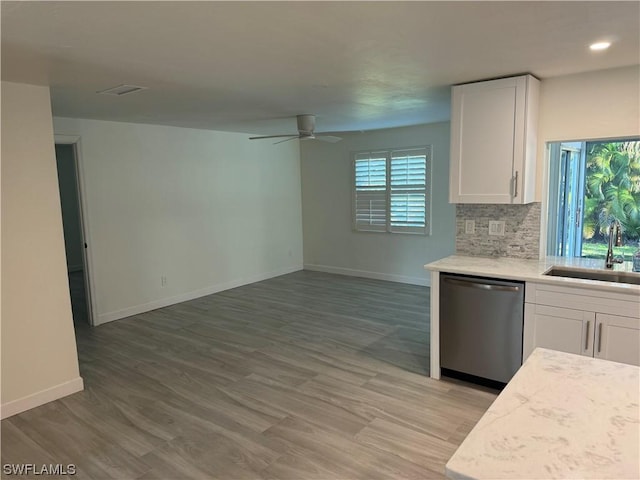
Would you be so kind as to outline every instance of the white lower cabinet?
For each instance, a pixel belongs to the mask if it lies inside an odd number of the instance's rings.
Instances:
[[[596,325],[594,345],[594,356],[596,357],[623,363],[631,364],[640,366],[640,321],[636,318],[598,313],[596,316]]]
[[[589,356],[593,356],[593,334],[595,322],[595,313],[563,308],[532,304],[525,304],[525,318],[524,335],[525,341],[523,346],[525,359],[537,347],[541,347],[571,353]]]
[[[541,347],[571,353],[610,360],[627,364],[640,365],[640,299],[628,295],[597,291],[586,291],[582,289],[532,284],[528,283],[526,289],[523,342],[523,362],[536,347]],[[612,309],[616,314],[604,313]]]

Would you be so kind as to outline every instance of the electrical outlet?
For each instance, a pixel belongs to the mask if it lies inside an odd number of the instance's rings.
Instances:
[[[161,277],[161,287],[166,287],[167,285],[167,277],[163,275]]]
[[[505,222],[503,221],[489,221],[489,235],[494,236],[504,236],[505,234]]]
[[[473,220],[465,220],[465,234],[474,234],[475,232],[475,221]]]

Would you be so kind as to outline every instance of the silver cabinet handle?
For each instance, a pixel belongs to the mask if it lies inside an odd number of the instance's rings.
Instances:
[[[518,171],[515,171],[514,181],[514,185],[513,189],[514,193],[513,192],[513,197],[517,197],[518,195]]]
[[[602,323],[599,323],[598,328],[598,345],[597,352],[599,353],[601,352],[602,334]]]
[[[469,281],[465,281],[448,278],[443,278],[444,282],[452,284],[469,288],[473,288],[486,290],[499,291],[505,291],[516,292],[520,291],[521,287],[519,286],[512,286],[498,285],[478,283]]]
[[[590,321],[588,321],[587,320],[586,325],[585,344],[584,349],[587,350],[588,348],[589,339]]]

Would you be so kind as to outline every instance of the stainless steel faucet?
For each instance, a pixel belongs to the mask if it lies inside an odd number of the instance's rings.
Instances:
[[[622,241],[621,228],[620,224],[618,220],[613,220],[610,225],[609,230],[609,234],[608,249],[605,262],[605,269],[612,269],[615,263],[623,263],[623,258],[618,256],[619,257],[614,257],[613,252],[613,246],[620,246],[622,245]],[[614,244],[614,235],[615,237],[615,245]]]

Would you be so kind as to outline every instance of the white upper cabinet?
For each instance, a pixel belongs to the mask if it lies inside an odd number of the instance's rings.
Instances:
[[[520,76],[461,85],[452,87],[450,186],[450,203],[526,204],[535,201],[536,167],[536,142],[539,90],[539,81],[531,75]]]

